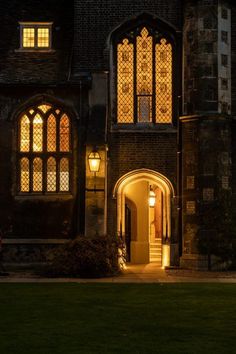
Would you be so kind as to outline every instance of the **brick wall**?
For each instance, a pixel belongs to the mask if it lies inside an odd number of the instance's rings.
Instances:
[[[41,89],[37,87],[31,88],[22,86],[19,90],[12,85],[12,88],[5,89],[0,95],[0,131],[5,133],[0,135],[0,170],[5,172],[0,174],[0,226],[11,224],[11,231],[7,237],[40,238],[63,238],[76,233],[83,229],[84,220],[83,216],[84,210],[84,205],[82,200],[82,196],[84,192],[84,171],[83,167],[85,158],[83,150],[84,140],[84,130],[82,124],[82,120],[76,120],[79,114],[78,99],[78,93],[68,87],[64,88],[56,88],[48,90]],[[17,191],[16,180],[19,173],[18,165],[16,162],[17,136],[16,131],[18,115],[14,113],[20,108],[26,101],[34,96],[38,99],[45,97],[45,100],[63,107],[72,119],[73,133],[73,157],[74,155],[71,178],[73,174],[73,191],[72,195],[66,198],[62,196],[33,197],[18,196]],[[77,190],[80,196],[80,202],[76,200]]]
[[[0,33],[3,34],[0,38],[0,55],[1,59],[0,78],[0,83],[49,83],[67,80],[70,60],[73,34],[73,2],[62,0],[38,0],[32,1],[28,0],[20,1],[14,0],[10,1],[6,0],[2,0],[0,6],[1,19],[0,26]],[[35,22],[39,21],[46,22],[53,21],[52,38],[52,46],[56,51],[52,53],[25,53],[14,51],[20,48],[20,32],[19,21],[30,21]]]
[[[173,131],[172,133],[144,132],[128,132],[124,133],[120,132],[113,133],[109,146],[108,181],[108,215],[112,215],[115,217],[108,217],[108,232],[114,234],[116,229],[116,220],[115,216],[116,210],[116,202],[112,198],[112,192],[116,182],[122,176],[130,171],[143,168],[151,169],[160,173],[167,177],[172,183],[176,190],[176,168],[177,154],[176,133]]]
[[[107,51],[107,42],[109,34],[118,26],[122,23],[139,14],[145,11],[163,19],[180,29],[182,20],[181,13],[181,1],[174,0],[170,1],[160,0],[146,0],[142,1],[138,0],[100,0],[96,1],[92,0],[75,0],[75,35],[74,58],[74,66],[75,74],[80,71],[93,70],[108,70],[109,66],[109,57]]]

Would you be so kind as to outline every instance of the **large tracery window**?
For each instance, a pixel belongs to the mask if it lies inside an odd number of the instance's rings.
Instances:
[[[117,123],[149,122],[158,123],[172,123],[172,46],[168,39],[164,36],[157,32],[149,30],[144,26],[138,31],[132,31],[125,36],[117,45]]]
[[[19,170],[18,189],[20,193],[35,193],[39,194],[52,193],[70,193],[71,177],[70,169],[72,156],[71,147],[71,125],[69,117],[61,110],[55,108],[48,104],[42,104],[26,111],[20,118],[18,122],[18,140],[19,144],[18,153],[18,162]]]

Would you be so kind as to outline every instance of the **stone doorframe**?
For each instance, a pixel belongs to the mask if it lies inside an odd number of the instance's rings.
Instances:
[[[153,170],[145,169],[139,169],[129,172],[124,175],[117,181],[113,190],[113,197],[117,202],[117,235],[124,235],[125,231],[125,195],[124,190],[127,185],[131,183],[139,182],[144,180],[156,185],[159,187],[163,194],[163,232],[162,259],[162,267],[169,266],[170,264],[170,251],[171,229],[171,201],[175,194],[173,186],[171,182],[163,175]]]

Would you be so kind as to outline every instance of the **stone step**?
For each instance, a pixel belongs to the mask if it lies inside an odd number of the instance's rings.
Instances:
[[[149,243],[151,247],[151,245],[156,245],[158,245],[156,244],[161,245],[162,244],[162,240],[161,239],[157,239],[155,242],[151,242]]]
[[[150,263],[155,263],[159,266],[163,265],[162,264],[161,259],[150,259]]]
[[[161,257],[162,253],[160,252],[149,252],[149,255],[153,257]]]
[[[152,247],[148,248],[150,249],[150,251],[160,250],[161,252],[162,248],[161,246],[157,246],[156,247]]]
[[[150,253],[157,252],[162,252],[162,247],[161,246],[158,246],[154,247],[150,247],[149,249]]]
[[[158,266],[161,266],[162,264],[162,240],[160,239],[156,239],[156,242],[151,242],[149,245],[149,255],[150,263],[154,262],[158,264]]]
[[[155,254],[151,253],[148,255],[152,258],[161,258],[161,253],[153,253]]]
[[[162,247],[157,245],[158,246],[153,247],[155,246],[153,246],[149,248],[151,252],[153,249],[153,251],[158,250],[162,250]]]
[[[162,249],[162,246],[160,245],[156,245],[154,246],[153,244],[151,247],[150,245],[150,249]]]

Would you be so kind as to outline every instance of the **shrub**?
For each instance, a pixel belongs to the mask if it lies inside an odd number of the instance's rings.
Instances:
[[[118,259],[118,242],[107,236],[98,236],[90,237],[80,236],[73,240],[72,240],[56,249],[55,251],[48,254],[48,260],[45,271],[46,275],[56,277],[60,276],[71,277],[80,277],[85,278],[102,277],[114,275],[119,272]]]

